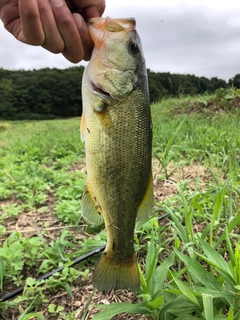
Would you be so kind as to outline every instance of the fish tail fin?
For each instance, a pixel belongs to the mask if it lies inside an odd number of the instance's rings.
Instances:
[[[119,263],[108,257],[108,253],[104,252],[93,274],[93,280],[92,282],[94,287],[101,291],[105,292],[112,289],[128,289],[134,291],[138,291],[140,287],[140,283],[138,270],[136,257],[134,253],[132,260],[124,263]]]

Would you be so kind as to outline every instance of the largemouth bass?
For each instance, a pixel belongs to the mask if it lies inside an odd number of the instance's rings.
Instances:
[[[85,141],[87,176],[86,188],[82,198],[82,214],[89,223],[100,224],[104,219],[107,236],[107,243],[106,248],[93,274],[93,286],[102,291],[106,291],[110,289],[129,289],[135,291],[139,289],[139,277],[137,263],[134,248],[134,232],[136,217],[142,220],[147,218],[152,208],[153,190],[151,165],[152,127],[147,76],[140,38],[136,31],[134,19],[113,19],[108,18],[94,18],[89,21],[89,30],[94,43],[94,47],[91,59],[84,72],[82,86],[83,112],[81,123],[81,139]]]

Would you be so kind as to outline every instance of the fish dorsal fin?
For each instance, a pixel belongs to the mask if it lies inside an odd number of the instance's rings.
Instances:
[[[92,193],[88,185],[87,185],[83,193],[82,200],[82,214],[85,220],[89,223],[96,225],[98,225],[104,222],[102,215],[101,209],[92,195]]]
[[[81,137],[81,141],[84,142],[85,140],[85,135],[86,125],[86,121],[84,113],[83,113],[81,118],[80,133]]]
[[[153,199],[153,182],[152,171],[150,171],[150,172],[146,189],[145,193],[138,207],[137,216],[137,220],[141,222],[145,222],[149,217],[152,211]]]

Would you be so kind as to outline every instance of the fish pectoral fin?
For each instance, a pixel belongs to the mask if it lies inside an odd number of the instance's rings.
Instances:
[[[84,113],[83,112],[81,119],[80,131],[81,137],[81,141],[84,142],[85,140],[85,135],[86,125],[86,121]]]
[[[84,218],[87,222],[95,225],[99,225],[104,222],[101,211],[101,209],[94,198],[93,199],[92,193],[88,185],[87,185],[83,193],[82,200],[82,214]]]
[[[147,185],[145,193],[138,207],[137,216],[137,220],[141,222],[145,222],[149,217],[152,210],[153,200],[153,182],[152,171],[151,169],[149,176]]]

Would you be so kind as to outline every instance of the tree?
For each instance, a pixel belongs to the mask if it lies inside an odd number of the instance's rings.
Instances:
[[[13,82],[11,79],[7,79],[3,78],[0,81],[0,117],[7,118],[11,117],[10,116],[15,110],[13,107],[13,94],[14,90],[13,86]]]
[[[229,81],[229,85],[239,89],[240,87],[240,74],[235,75],[233,78],[232,77]]]

